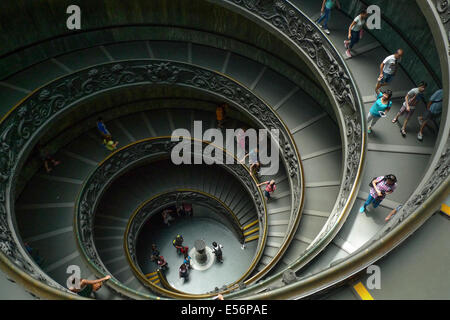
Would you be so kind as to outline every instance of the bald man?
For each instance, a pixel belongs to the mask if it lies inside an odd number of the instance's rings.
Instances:
[[[403,49],[398,49],[396,53],[389,56],[384,59],[380,66],[380,72],[377,84],[375,90],[377,95],[379,92],[381,87],[385,86],[391,82],[396,73],[398,69],[398,65],[403,55]]]

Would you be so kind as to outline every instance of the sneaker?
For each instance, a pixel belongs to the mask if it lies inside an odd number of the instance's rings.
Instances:
[[[350,58],[352,57],[352,55],[349,49],[347,49],[346,52],[347,57]]]
[[[327,35],[330,35],[330,33],[329,29],[325,28],[324,31]]]
[[[349,49],[350,40],[349,42],[349,40],[345,40],[344,43],[345,48],[348,49]]]
[[[242,244],[241,249],[244,250],[245,250],[245,246],[246,248],[245,244]]]
[[[365,209],[363,205],[362,207],[360,207],[359,211],[360,213],[364,213],[365,211]]]
[[[419,141],[423,141],[423,135],[419,132],[417,136],[417,138]]]

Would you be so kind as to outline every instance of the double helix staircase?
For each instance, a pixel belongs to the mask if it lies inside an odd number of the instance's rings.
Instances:
[[[259,177],[259,181],[275,179],[278,188],[267,205],[268,227],[267,237],[262,255],[252,274],[258,274],[275,260],[255,292],[266,290],[264,280],[272,276],[280,283],[282,272],[290,268],[301,278],[320,273],[355,253],[386,225],[384,219],[391,210],[406,202],[415,191],[434,156],[437,131],[428,130],[423,142],[416,141],[416,129],[419,125],[415,116],[408,122],[406,139],[399,134],[400,127],[390,121],[401,107],[406,93],[422,79],[412,79],[405,68],[400,68],[390,87],[394,93],[393,107],[387,117],[378,122],[372,134],[367,136],[365,163],[357,198],[343,226],[326,248],[305,266],[291,268],[292,264],[308,250],[327,223],[337,199],[344,176],[342,131],[336,123],[335,115],[323,106],[302,87],[269,63],[274,57],[265,51],[267,62],[247,57],[229,48],[199,44],[194,41],[143,40],[110,43],[66,52],[15,72],[0,82],[0,92],[3,98],[0,109],[3,116],[18,102],[53,80],[87,68],[97,68],[103,64],[145,59],[184,63],[222,74],[245,87],[268,104],[283,122],[299,152],[304,183],[301,187],[304,193],[300,222],[281,257],[277,256],[287,238],[292,216],[299,213],[292,210],[293,194],[286,168],[282,164],[277,175]],[[68,265],[79,265],[84,278],[93,279],[97,276],[83,257],[74,234],[74,211],[77,198],[86,179],[111,153],[104,148],[91,118],[90,125],[79,123],[83,130],[76,130],[77,123],[67,129],[78,132],[59,145],[53,156],[62,162],[48,174],[42,166],[27,177],[28,171],[22,178],[26,183],[15,202],[15,217],[18,235],[43,257],[41,269],[62,286],[66,286]],[[177,188],[190,188],[210,193],[225,203],[236,215],[242,227],[249,231],[256,227],[257,216],[252,203],[246,202],[242,188],[236,180],[228,183],[227,174],[219,169],[198,167],[163,168],[156,166],[134,172],[109,189],[95,216],[94,238],[97,250],[106,268],[123,285],[143,294],[151,292],[133,273],[124,254],[124,233],[130,216],[137,206],[153,195]],[[193,134],[193,121],[202,120],[204,130],[216,127],[214,107],[220,100],[220,96],[210,99],[206,108],[185,107],[183,97],[174,95],[180,100],[179,107],[153,108],[151,99],[140,101],[140,107],[121,112],[121,105],[108,101],[110,109],[105,112],[106,124],[121,148],[146,138],[170,136],[176,128],[186,128]],[[367,32],[356,48],[353,58],[344,60],[355,82],[367,113],[376,98],[374,90],[380,62],[392,52]],[[399,188],[376,209],[363,214],[359,213],[359,208],[368,196],[368,185],[372,177],[394,173],[399,181]],[[351,18],[335,9],[329,27],[332,33],[327,38],[343,58],[346,52],[343,44]],[[316,0],[292,0],[291,4],[314,20],[318,18],[319,10]],[[226,124],[227,128],[251,127],[246,118],[235,111]],[[127,298],[106,286],[96,293],[96,299],[120,299]],[[250,249],[258,240],[254,233],[247,233],[245,240]],[[157,285],[162,286],[161,279],[152,271],[147,277]],[[294,70],[311,81],[314,77],[304,70]],[[419,104],[415,115],[423,114],[425,106]],[[34,154],[28,159],[30,166],[37,161]],[[249,296],[253,294],[250,286],[244,295]]]

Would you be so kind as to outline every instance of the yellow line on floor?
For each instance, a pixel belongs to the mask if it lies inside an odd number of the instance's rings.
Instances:
[[[446,205],[447,204],[442,204],[441,208],[441,212],[442,212],[448,216],[450,216],[450,206]]]
[[[250,230],[244,233],[244,236],[247,236],[256,232],[259,231],[259,227],[256,228],[251,230]]]
[[[245,243],[256,240],[259,238],[259,235],[255,235],[251,237],[245,239]]]
[[[374,300],[370,293],[368,291],[362,283],[363,282],[360,282],[353,286],[353,287],[362,300]]]
[[[259,220],[256,220],[247,225],[243,227],[243,230],[246,230],[251,227],[257,224]]]
[[[157,274],[156,270],[155,272],[149,273],[144,276],[148,276],[146,277]]]
[[[148,279],[151,281],[157,279],[159,276],[157,275],[151,278]]]

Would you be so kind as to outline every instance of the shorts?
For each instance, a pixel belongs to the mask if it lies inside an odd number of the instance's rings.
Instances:
[[[436,121],[436,119],[438,119],[440,115],[441,114],[435,114],[433,113],[429,110],[425,110],[424,114],[423,115],[423,119],[426,120]]]
[[[405,104],[403,104],[403,105],[399,111],[399,114],[402,115],[405,113],[407,113],[407,119],[409,119],[411,117],[415,110],[415,108],[412,108],[410,105],[410,111],[408,112]]]
[[[382,84],[386,83],[390,83],[392,81],[393,75],[394,74],[388,74],[384,72],[383,73],[383,77],[380,82]]]
[[[270,197],[270,193],[268,191],[264,190],[264,196],[269,199]]]

